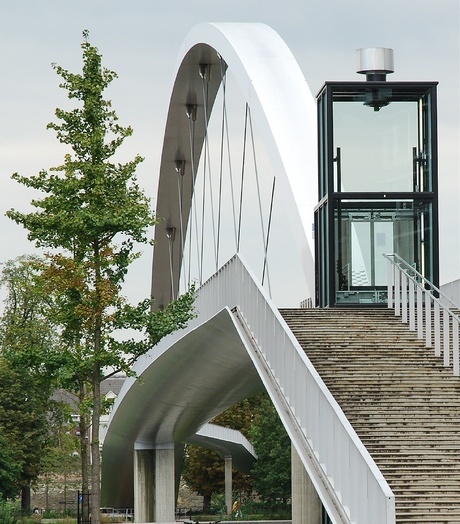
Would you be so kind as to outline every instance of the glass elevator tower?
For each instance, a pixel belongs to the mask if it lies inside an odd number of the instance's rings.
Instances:
[[[393,50],[384,48],[358,49],[359,73],[366,74],[366,82],[326,82],[318,95],[319,201],[315,209],[316,306],[322,307],[387,304],[387,264],[384,254],[396,253],[435,285],[439,285],[438,248],[436,82],[386,82],[386,75],[393,71]]]

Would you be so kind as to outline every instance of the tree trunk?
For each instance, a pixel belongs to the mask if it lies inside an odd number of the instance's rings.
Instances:
[[[45,493],[45,512],[47,513],[49,510],[49,491],[50,479],[48,474],[46,474]]]
[[[92,374],[93,400],[92,425],[91,451],[92,463],[92,496],[91,500],[92,524],[100,524],[100,491],[101,483],[99,430],[101,411],[101,398],[100,389],[102,377],[101,365],[99,358],[102,347],[102,315],[104,307],[104,303],[101,292],[101,273],[100,250],[99,241],[94,241],[93,250],[95,265],[95,278],[96,306],[94,330],[94,348],[93,353],[94,357]]]
[[[86,388],[85,384],[81,384],[79,392],[79,421],[80,443],[81,469],[82,481],[81,490],[82,498],[81,511],[82,523],[89,523],[89,504],[85,502],[87,501],[90,494],[90,485],[89,481],[91,464],[91,460],[89,442],[89,418],[85,408]]]
[[[211,495],[204,495],[203,500],[203,513],[205,514],[209,512],[211,503]]]
[[[101,380],[101,373],[99,364],[95,363],[93,370],[93,402],[92,425],[91,451],[92,465],[92,483],[91,500],[92,524],[100,524],[100,451],[99,432],[101,409],[100,384]]]
[[[21,514],[23,517],[27,517],[31,515],[31,491],[30,484],[27,485],[22,487],[21,490]]]

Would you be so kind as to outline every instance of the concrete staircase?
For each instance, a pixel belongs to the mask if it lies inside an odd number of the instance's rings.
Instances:
[[[386,478],[396,497],[396,520],[398,524],[412,523],[449,524],[460,523],[460,379],[453,376],[451,368],[443,368],[442,359],[435,357],[432,350],[426,349],[423,343],[389,309],[285,309],[280,312]]]

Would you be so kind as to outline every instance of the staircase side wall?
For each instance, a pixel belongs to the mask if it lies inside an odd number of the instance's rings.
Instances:
[[[235,325],[266,387],[316,490],[333,522],[353,522],[357,524],[393,524],[395,520],[395,502],[393,493],[378,468],[286,324],[280,314],[239,257],[235,257],[201,287],[197,301],[197,310],[205,316],[222,308],[233,307]]]

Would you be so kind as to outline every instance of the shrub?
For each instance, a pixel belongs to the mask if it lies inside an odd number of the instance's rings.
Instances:
[[[20,508],[18,503],[7,501],[0,500],[0,524],[16,524],[17,521],[20,515]]]

